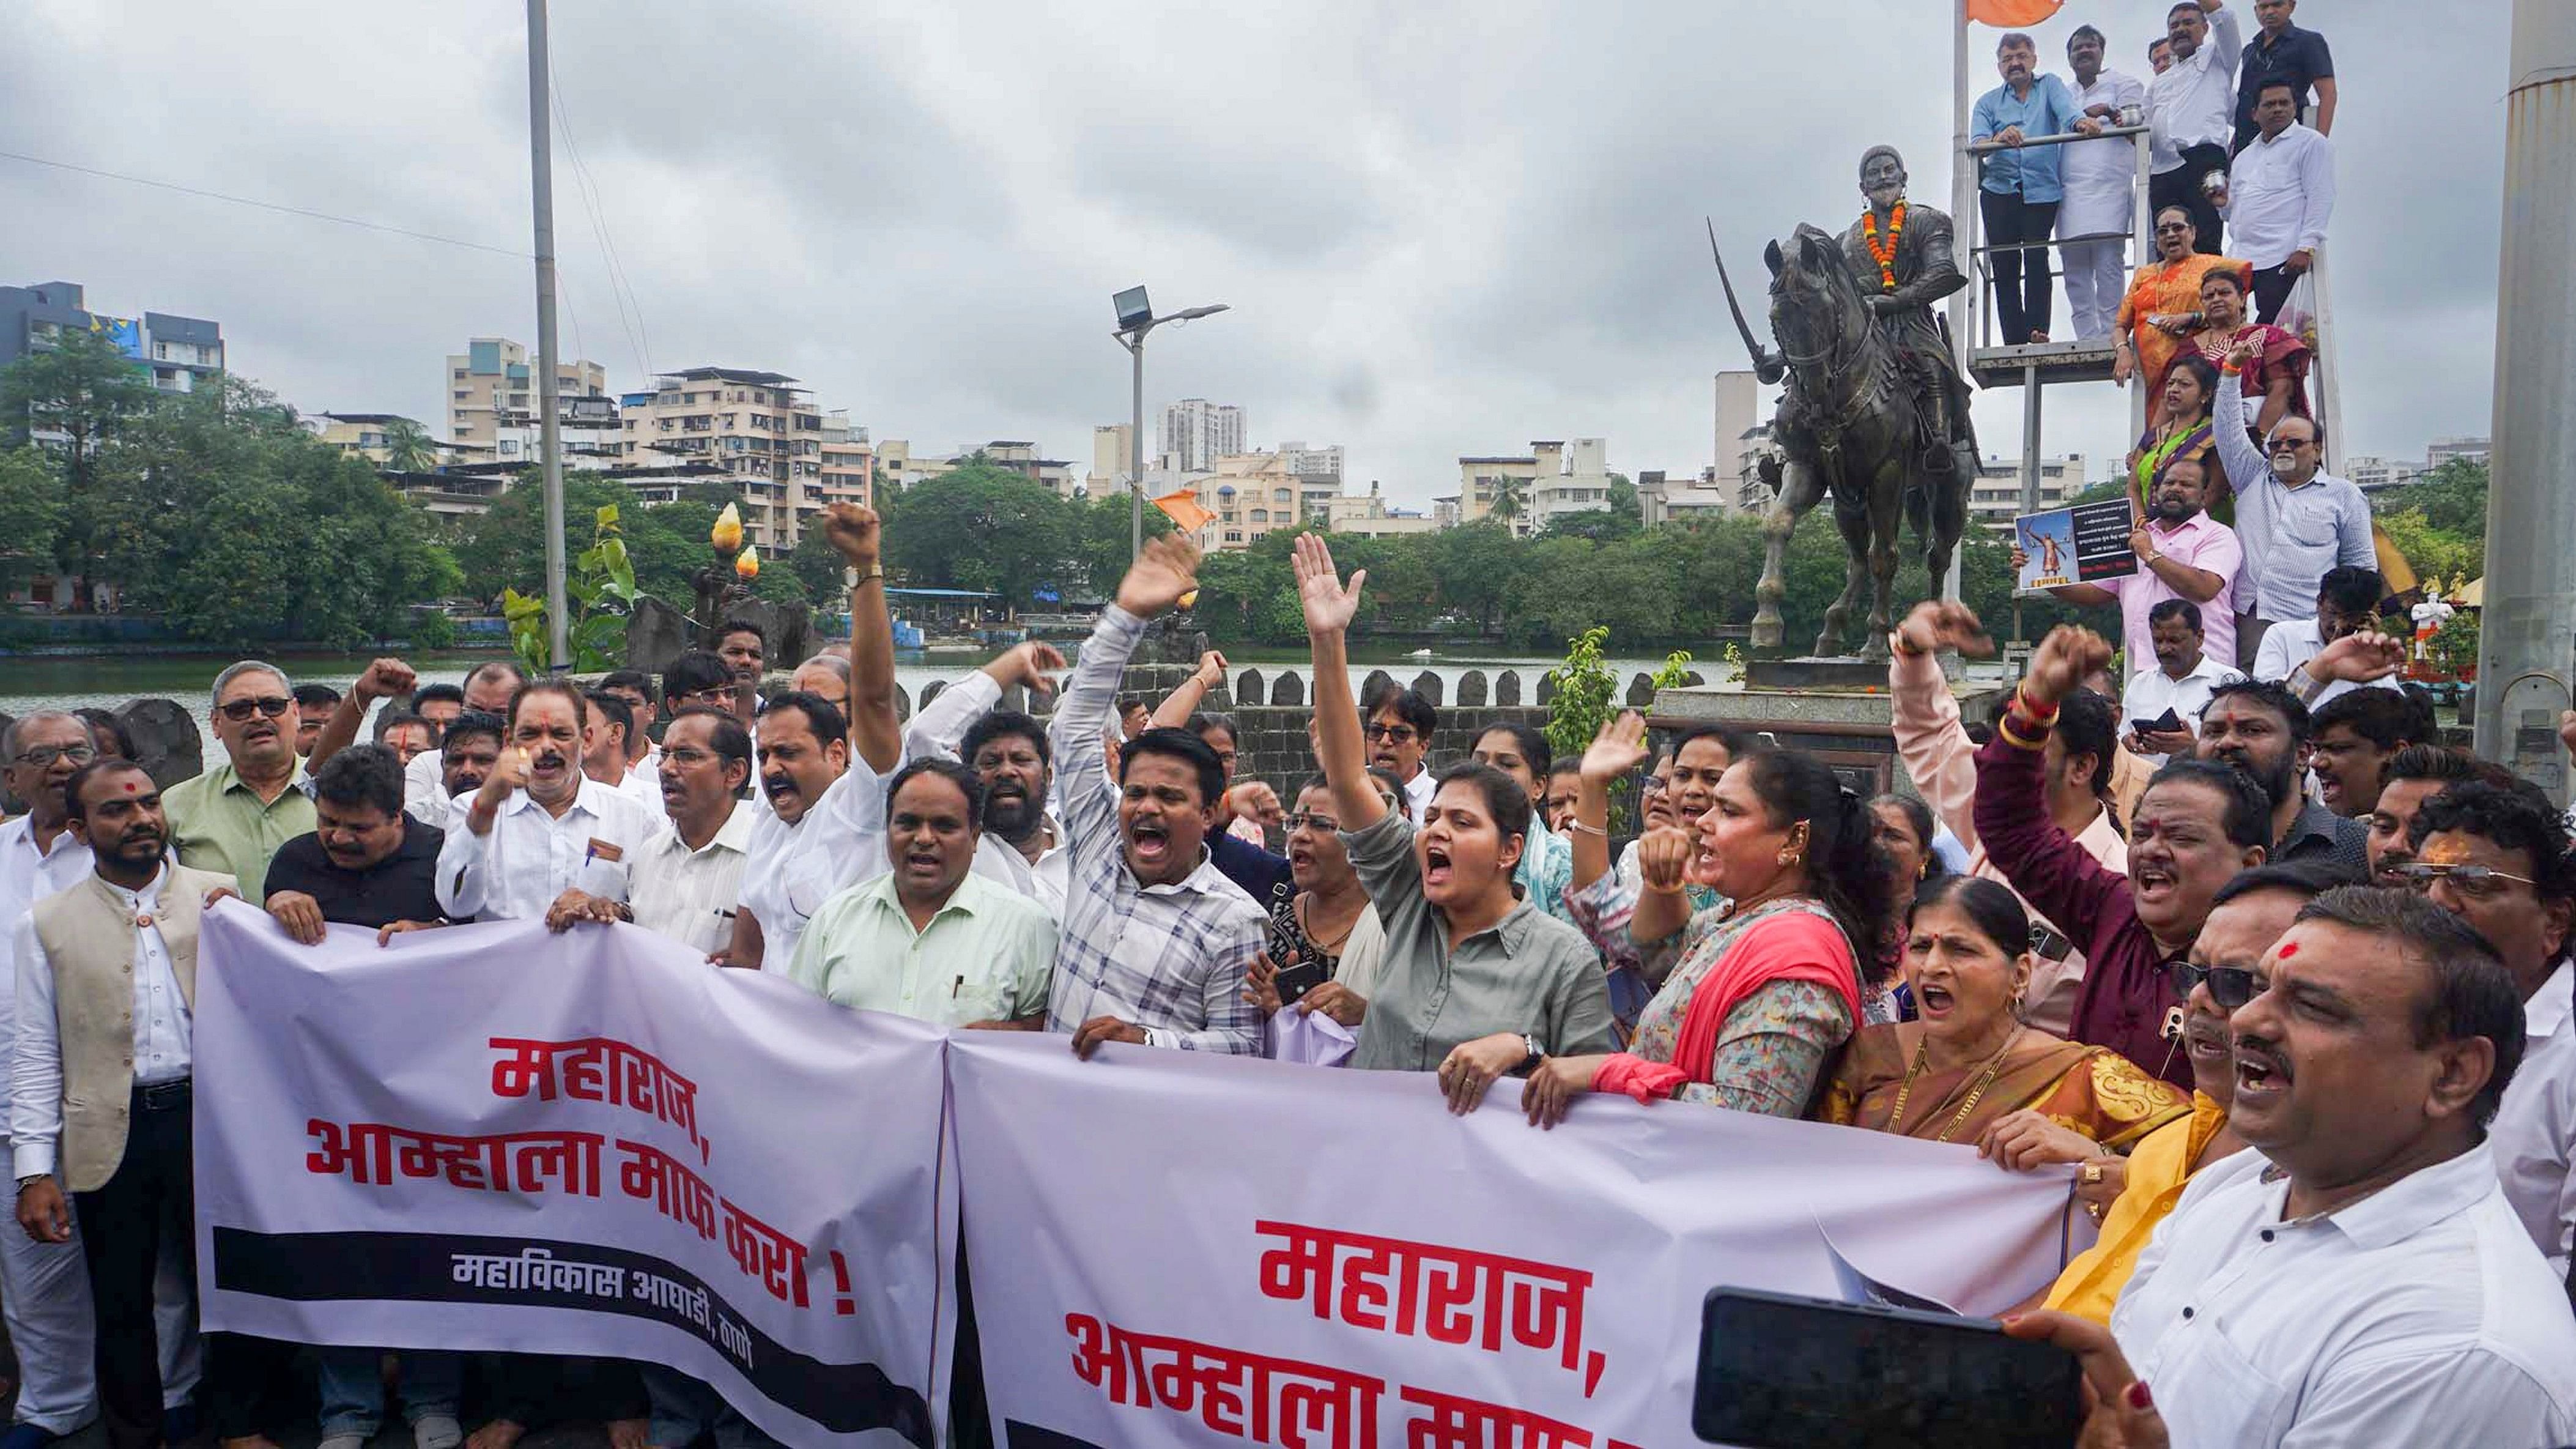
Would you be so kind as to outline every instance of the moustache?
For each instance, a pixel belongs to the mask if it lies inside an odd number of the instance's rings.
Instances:
[[[762,784],[764,790],[773,801],[797,793],[797,785],[792,777],[782,773],[764,774]]]

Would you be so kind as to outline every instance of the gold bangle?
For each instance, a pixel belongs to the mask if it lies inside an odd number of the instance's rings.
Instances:
[[[1901,629],[1889,631],[1889,644],[1891,652],[1909,658],[1921,657],[1929,653],[1929,650],[1912,646]]]
[[[1609,832],[1603,827],[1591,825],[1578,819],[1568,821],[1568,828],[1577,832],[1591,834],[1606,840]]]

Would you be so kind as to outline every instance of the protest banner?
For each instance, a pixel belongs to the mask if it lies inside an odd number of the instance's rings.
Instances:
[[[605,1355],[670,1366],[713,1385],[745,1416],[790,1445],[930,1444],[944,1410],[953,1282],[955,1178],[941,1176],[943,1036],[910,1020],[825,1006],[781,977],[710,968],[702,956],[635,927],[586,927],[557,937],[531,921],[402,934],[380,949],[373,932],[337,927],[320,947],[295,945],[262,913],[229,901],[207,916],[195,1004],[198,1248],[205,1327],[326,1345]]]
[[[2089,584],[2136,574],[2141,564],[2129,541],[2137,525],[2132,503],[2126,497],[2018,516],[2015,521],[2014,543],[2026,556],[2016,578],[2016,590],[2025,593],[2080,583]]]
[[[1702,1296],[1722,1284],[1834,1298],[1849,1271],[1973,1312],[1999,1312],[2048,1283],[2071,1247],[2069,1170],[2008,1174],[1967,1148],[1687,1105],[1587,1096],[1554,1132],[1529,1128],[1508,1080],[1469,1118],[1452,1117],[1425,1075],[1343,1071],[1116,1046],[1080,1063],[1056,1039],[959,1032],[950,1042],[951,1107],[977,1319],[993,1418],[1009,1449],[1099,1449],[1244,1441],[1292,1446],[1549,1446],[1554,1449],[1687,1444]]]

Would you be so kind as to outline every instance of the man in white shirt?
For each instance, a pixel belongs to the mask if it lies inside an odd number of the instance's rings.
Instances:
[[[507,747],[478,791],[454,800],[438,864],[437,897],[451,920],[545,919],[558,930],[578,919],[598,919],[604,910],[624,916],[629,904],[631,871],[638,853],[668,827],[631,796],[586,778],[578,765],[592,725],[586,698],[570,683],[550,680],[527,686],[511,704]]]
[[[2408,829],[2413,859],[2398,871],[2436,905],[2473,927],[2499,954],[2522,1000],[2525,1050],[2492,1124],[2489,1146],[2508,1202],[2560,1279],[2566,1276],[2571,1245],[2576,1242],[2576,1183],[2569,1175],[2576,1150],[2576,968],[2568,959],[2571,931],[2576,929],[2576,874],[2568,862],[2569,836],[2555,809],[2535,793],[2465,781],[2426,800]]]
[[[1018,645],[949,686],[916,713],[905,734],[907,760],[942,756],[958,758],[975,770],[986,791],[983,839],[1008,848],[1001,863],[1015,888],[1039,901],[1059,923],[1063,917],[1071,862],[1068,833],[1048,807],[1055,785],[1054,763],[1046,726],[1026,713],[996,709],[1005,689],[1016,686],[1038,693],[1053,690],[1052,672],[1064,668],[1063,656],[1049,644],[1032,642]],[[993,850],[987,845],[978,859],[978,870]]]
[[[2059,238],[2116,234],[2113,240],[2062,242],[2059,248],[2074,335],[2088,340],[2109,337],[2126,287],[2126,237],[2134,230],[2134,139],[2118,138],[2071,143],[2064,148],[2061,163],[2062,205],[2055,222]],[[2124,107],[2145,105],[2145,86],[2138,80],[2104,68],[2105,38],[2089,23],[2075,30],[2067,46],[2076,106],[2083,116],[2076,129],[2090,131],[2120,124]]]
[[[791,961],[810,914],[822,898],[798,902],[788,883],[793,866],[804,853],[851,854],[859,847],[848,823],[848,795],[877,789],[877,774],[864,767],[852,773],[846,719],[830,701],[804,691],[791,691],[769,699],[757,723],[760,765],[759,785],[770,809],[755,813],[731,939],[723,954],[724,965],[783,972]]]
[[[2326,572],[2319,584],[2312,617],[2283,621],[2266,630],[2256,651],[2250,678],[2290,685],[2312,709],[2361,687],[2401,688],[2393,674],[2369,681],[2316,680],[2311,665],[2327,645],[2374,625],[2385,585],[2375,569],[2340,565]]]
[[[494,660],[478,666],[467,675],[462,687],[464,712],[477,712],[505,719],[516,694],[530,682],[526,671],[513,660]],[[441,791],[441,757],[434,753],[417,757],[405,768],[407,810],[413,800],[425,800]],[[445,826],[445,808],[441,806],[435,818],[428,819],[427,823]]]
[[[2148,618],[2156,666],[2134,672],[2123,693],[2122,714],[2130,733],[2125,743],[2134,753],[2167,757],[2190,754],[2196,745],[2201,719],[2216,689],[2244,678],[2240,673],[2208,656],[2199,606],[2186,599],[2168,599],[2154,606]],[[2180,721],[2177,730],[2156,730],[2149,727],[2169,711]]]
[[[736,719],[722,711],[696,706],[682,711],[665,732],[659,792],[671,827],[640,848],[632,875],[633,922],[711,956],[725,949],[731,941],[755,814],[741,796],[752,775],[750,736]]]
[[[582,763],[584,774],[594,781],[628,793],[652,810],[662,808],[658,784],[647,782],[633,770],[630,739],[639,730],[631,703],[621,695],[593,689],[586,694],[595,722]]]
[[[2204,182],[2212,175],[2225,176],[2233,133],[2237,65],[2242,46],[2238,17],[2219,0],[2179,0],[2167,13],[2167,35],[2174,62],[2146,85],[2152,151],[2150,199],[2154,213],[2176,205],[2188,210],[2194,223],[2196,250],[2221,255],[2221,220]]]
[[[2308,271],[2325,239],[2335,200],[2333,145],[2326,137],[2296,122],[2295,87],[2287,80],[2264,86],[2255,114],[2259,129],[2257,138],[2238,153],[2218,204],[2229,225],[2227,241],[2233,255],[2252,266],[2257,321],[2272,323],[2299,276]]]
[[[1409,818],[1421,819],[1437,789],[1434,772],[1428,767],[1427,756],[1438,722],[1437,708],[1413,690],[1392,687],[1364,704],[1367,714],[1364,729],[1369,764],[1392,772],[1403,784],[1409,805]]]
[[[2314,900],[2256,970],[2256,996],[2232,1015],[2237,1077],[2228,1126],[2255,1148],[2202,1169],[2147,1247],[2110,1320],[2116,1350],[2041,1314],[2015,1328],[2085,1349],[2088,1378],[2104,1403],[2160,1412],[2173,1444],[2191,1446],[2407,1445],[2409,1449],[2474,1449],[2576,1442],[2576,1330],[2562,1285],[2513,1213],[2483,1131],[2515,1077],[2525,1032],[2512,978],[2487,944],[2461,922],[2413,895],[2348,886]]]

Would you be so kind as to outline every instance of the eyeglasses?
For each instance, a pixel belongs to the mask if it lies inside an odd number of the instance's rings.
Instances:
[[[1287,831],[1291,833],[1306,829],[1327,833],[1337,833],[1340,828],[1336,817],[1310,812],[1299,812],[1286,815],[1283,822]]]
[[[2462,896],[2474,899],[2486,899],[2501,895],[2505,881],[2536,887],[2537,882],[2530,878],[2475,864],[2443,864],[2414,862],[2395,866],[2394,873],[2417,891],[2428,891],[2435,881],[2448,880]]]
[[[239,699],[220,705],[217,710],[227,719],[236,723],[248,721],[255,713],[273,719],[282,716],[295,705],[291,698],[283,696],[270,696],[256,699]]]
[[[2205,982],[2215,1003],[2223,1009],[2231,1012],[2245,1006],[2257,994],[2255,973],[2242,968],[2203,967],[2187,962],[2174,962],[2168,968],[2169,977],[2178,995],[2187,999],[2193,988]]]
[[[704,689],[676,696],[677,703],[681,706],[699,705],[726,706],[732,703],[737,692],[734,686],[728,685]]]
[[[2291,438],[2287,439],[2275,439],[2271,446],[2278,450],[2292,450],[2316,447],[2314,440],[2309,438]]]
[[[1410,742],[1417,737],[1417,732],[1409,726],[1372,722],[1365,726],[1365,733],[1372,739],[1383,739],[1398,744]]]
[[[2174,223],[2176,224],[2161,224],[2155,227],[2156,234],[2160,235],[2184,233],[2194,229],[2186,224]]]
[[[51,768],[58,760],[68,760],[76,766],[88,764],[96,758],[96,751],[90,745],[71,745],[67,746],[37,746],[23,752],[13,759],[12,764],[39,769]]]

